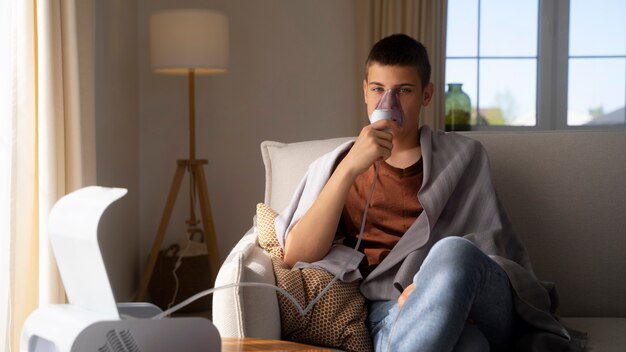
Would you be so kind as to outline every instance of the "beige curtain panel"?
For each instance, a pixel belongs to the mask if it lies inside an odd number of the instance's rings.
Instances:
[[[389,35],[397,33],[404,33],[411,36],[424,44],[428,51],[432,68],[431,80],[435,88],[433,99],[429,105],[421,114],[422,124],[426,124],[435,129],[444,129],[445,60],[447,0],[358,0],[356,4],[357,30],[357,56],[363,60],[358,67],[360,77],[364,75],[365,65],[365,60],[372,45],[380,39]],[[361,106],[360,116],[366,116],[365,107]]]
[[[12,34],[8,48],[10,77],[9,93],[5,98],[11,106],[9,116],[0,116],[4,125],[12,126],[9,138],[10,171],[1,174],[7,179],[9,198],[3,211],[8,210],[9,234],[1,233],[3,243],[9,243],[6,249],[9,260],[1,262],[0,270],[9,273],[8,286],[0,287],[0,296],[8,297],[7,302],[0,302],[0,349],[6,351],[18,351],[20,332],[24,321],[31,312],[42,304],[65,302],[65,294],[50,247],[47,230],[47,217],[52,206],[60,197],[83,186],[95,183],[95,159],[93,87],[93,49],[94,31],[93,0],[79,2],[79,9],[75,0],[10,0],[7,4],[11,9],[10,26]]]

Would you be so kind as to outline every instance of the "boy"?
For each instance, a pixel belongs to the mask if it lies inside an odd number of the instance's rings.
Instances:
[[[511,350],[513,340],[522,330],[514,327],[523,325],[525,341],[515,344],[532,350],[574,349],[570,335],[552,315],[551,290],[535,279],[528,257],[499,204],[491,183],[486,155],[479,143],[456,134],[431,131],[427,126],[419,127],[420,109],[429,104],[433,94],[428,56],[422,44],[405,35],[392,35],[374,44],[367,61],[366,76],[363,86],[365,101],[370,116],[386,90],[397,96],[405,121],[401,126],[390,120],[381,120],[363,128],[355,142],[345,144],[313,163],[290,204],[276,221],[277,234],[285,250],[284,260],[288,264],[315,263],[337,274],[349,260],[348,271],[340,278],[345,281],[363,278],[360,289],[370,303],[368,323],[376,351],[422,351]],[[345,246],[355,246],[371,187],[376,182],[357,260],[352,260],[352,251]]]

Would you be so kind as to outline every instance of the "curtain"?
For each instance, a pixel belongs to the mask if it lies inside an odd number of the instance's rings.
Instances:
[[[447,0],[357,0],[356,4],[357,42],[358,57],[363,61],[358,68],[360,77],[364,75],[365,61],[370,49],[379,39],[395,33],[404,33],[420,41],[427,49],[432,67],[431,80],[435,88],[435,93],[431,102],[421,113],[421,123],[426,124],[435,129],[443,129],[444,125],[445,91],[445,63]],[[361,105],[360,116],[366,116],[365,107]]]
[[[20,334],[23,323],[30,313],[40,305],[65,302],[65,295],[49,243],[47,228],[47,216],[54,203],[63,195],[86,185],[95,183],[95,174],[93,41],[95,29],[92,0],[82,2],[78,8],[74,0],[10,0],[5,2],[7,23],[2,27],[8,50],[7,67],[1,68],[8,81],[2,86],[8,91],[1,98],[2,111],[0,124],[3,128],[0,159],[5,164],[0,166],[0,194],[5,195],[0,206],[0,240],[7,259],[0,262],[3,282],[9,285],[0,285],[0,349],[7,351],[18,351]]]

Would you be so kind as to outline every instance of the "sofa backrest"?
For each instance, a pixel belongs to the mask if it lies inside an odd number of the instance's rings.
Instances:
[[[626,316],[626,131],[560,131],[556,132],[518,132],[464,133],[469,137],[481,141],[488,153],[495,187],[516,231],[522,239],[532,260],[536,275],[543,280],[555,282],[560,295],[561,306],[559,312],[564,316]],[[266,170],[265,202],[278,212],[285,208],[311,161],[351,138],[350,137],[285,144],[268,141],[262,143],[261,148]]]
[[[532,260],[536,274],[540,279],[555,282],[560,295],[561,307],[558,312],[566,316],[626,316],[626,130],[612,132],[602,131],[519,132],[511,133],[466,133],[469,137],[479,140],[488,151],[493,179],[500,198],[516,231],[522,239]]]
[[[354,137],[339,138],[291,143],[284,143],[272,141],[264,141],[261,145],[261,150],[266,173],[265,184],[265,198],[264,202],[270,206],[275,210],[280,212],[287,206],[298,184],[306,172],[310,163],[320,156],[332,150],[338,146]]]

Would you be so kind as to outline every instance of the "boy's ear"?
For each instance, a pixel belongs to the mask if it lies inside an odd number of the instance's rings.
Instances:
[[[423,99],[422,104],[423,106],[427,106],[430,102],[432,99],[434,92],[434,86],[432,82],[430,82],[423,90]]]
[[[367,81],[365,78],[363,81],[363,93],[364,101],[367,105]]]

